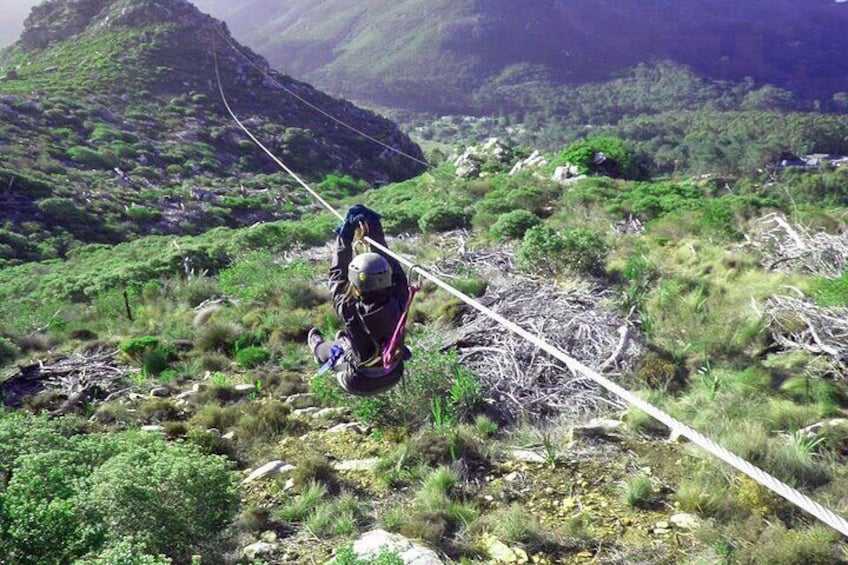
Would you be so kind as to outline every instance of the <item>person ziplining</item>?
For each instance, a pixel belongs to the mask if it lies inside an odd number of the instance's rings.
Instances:
[[[330,287],[334,308],[345,327],[336,334],[333,342],[326,341],[317,328],[312,328],[307,337],[308,346],[322,372],[333,370],[342,389],[349,393],[364,396],[376,395],[389,389],[400,381],[404,370],[404,361],[410,358],[411,354],[404,344],[404,328],[410,303],[416,289],[409,287],[407,277],[398,261],[380,250],[364,252],[354,256],[355,247],[367,236],[383,247],[387,246],[379,214],[359,203],[350,208],[345,218],[335,231],[334,257],[329,273]]]

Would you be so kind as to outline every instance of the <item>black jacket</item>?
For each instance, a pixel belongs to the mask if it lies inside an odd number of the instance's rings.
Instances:
[[[373,250],[386,258],[392,269],[392,286],[385,291],[380,291],[360,298],[352,297],[346,300],[348,284],[348,268],[353,256],[352,244],[346,244],[339,236],[335,242],[335,253],[329,276],[334,307],[344,324],[346,334],[351,342],[353,363],[357,367],[375,357],[390,340],[405,309],[409,294],[408,281],[402,267],[397,261],[378,250]],[[382,245],[386,245],[385,237],[381,229],[372,227],[369,237]]]

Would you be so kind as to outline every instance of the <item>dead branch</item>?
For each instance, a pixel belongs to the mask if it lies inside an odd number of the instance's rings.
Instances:
[[[773,213],[761,218],[754,233],[748,236],[744,247],[759,252],[762,257],[762,265],[768,270],[778,270],[786,272],[799,272],[831,278],[841,276],[848,266],[848,234],[830,234],[823,232],[812,233],[801,225],[791,225],[782,214]]]
[[[764,311],[771,334],[776,343],[786,350],[803,350],[830,358],[833,363],[843,371],[847,368],[848,358],[848,308],[822,308],[802,298],[783,296],[772,296],[766,302]]]
[[[88,401],[109,397],[119,390],[125,379],[137,370],[117,363],[116,359],[118,351],[101,351],[76,353],[71,356],[48,360],[40,360],[32,364],[20,367],[9,375],[0,385],[0,394],[7,406],[20,407],[26,397],[38,394],[48,392],[66,400],[59,412],[67,412]]]

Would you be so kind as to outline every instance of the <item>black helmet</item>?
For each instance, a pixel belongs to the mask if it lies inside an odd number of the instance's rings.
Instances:
[[[354,257],[350,264],[348,272],[348,278],[351,284],[355,287],[362,293],[366,293],[391,287],[392,271],[390,264],[382,255],[371,252],[367,252],[358,255]]]

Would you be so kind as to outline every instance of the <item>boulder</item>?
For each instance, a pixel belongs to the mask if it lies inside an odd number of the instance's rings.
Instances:
[[[245,559],[252,561],[262,556],[266,556],[277,550],[277,546],[273,544],[264,541],[260,541],[252,544],[246,547],[242,550],[242,554]]]
[[[576,439],[618,438],[620,429],[624,426],[622,422],[618,420],[613,420],[597,418],[592,420],[587,424],[581,426],[577,426],[572,429],[572,437]]]
[[[516,163],[509,172],[509,175],[512,176],[524,170],[538,169],[547,165],[549,161],[536,149],[529,157]]]
[[[286,463],[280,460],[275,460],[265,464],[251,472],[244,480],[242,484],[247,484],[259,480],[269,478],[275,478],[287,474],[289,474],[295,470],[295,466]]]
[[[256,391],[256,385],[249,383],[242,383],[234,386],[233,388],[234,392],[238,395],[247,395]]]
[[[350,471],[369,472],[375,470],[379,462],[379,458],[371,458],[370,459],[352,460],[339,462],[332,464],[335,471]]]
[[[679,529],[691,531],[700,527],[700,522],[696,516],[686,513],[678,513],[673,515],[669,518],[669,522],[674,526]]]
[[[411,541],[405,537],[378,529],[363,534],[353,545],[353,551],[361,560],[375,560],[379,554],[384,551],[396,553],[401,559],[405,565],[444,565],[444,563],[434,551],[420,544]]]
[[[314,394],[306,393],[290,395],[286,400],[285,403],[295,409],[301,409],[317,407],[319,404],[318,398]]]
[[[321,419],[332,420],[340,418],[348,414],[351,411],[345,407],[329,407],[321,409],[313,414],[311,415],[315,419]]]

